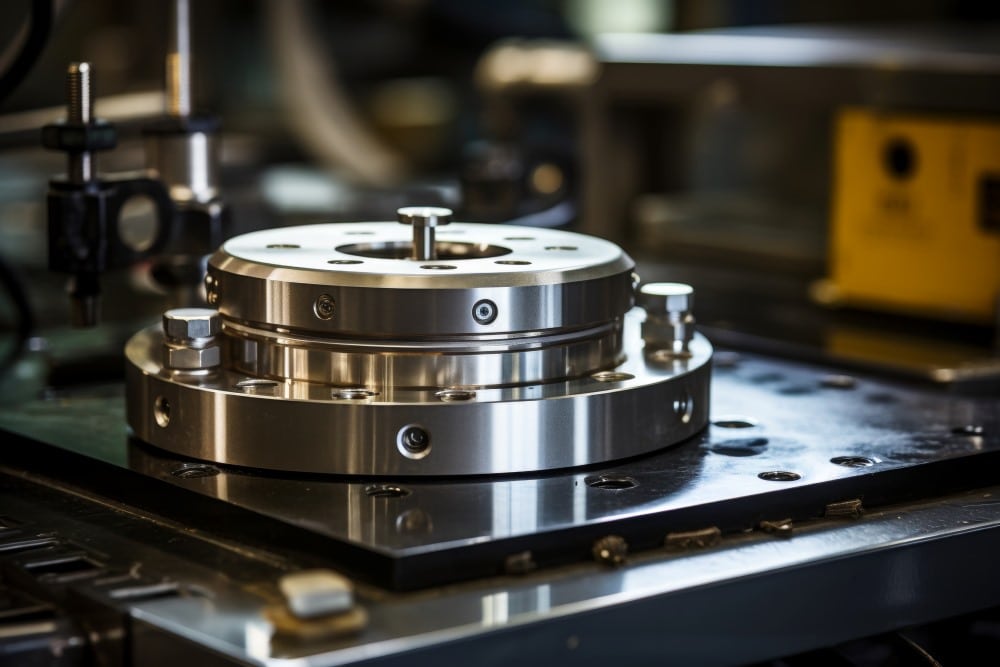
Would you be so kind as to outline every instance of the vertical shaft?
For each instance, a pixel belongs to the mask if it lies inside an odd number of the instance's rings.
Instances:
[[[86,124],[91,122],[93,118],[93,106],[91,73],[91,65],[86,62],[70,64],[67,74],[67,122],[74,124]],[[80,184],[92,181],[94,171],[93,156],[90,151],[69,152],[68,165],[68,177],[71,183]]]
[[[452,211],[446,208],[413,206],[397,209],[397,216],[400,223],[412,226],[412,242],[411,259],[422,261],[437,260],[437,247],[435,241],[436,227],[449,224],[452,216]]]
[[[435,241],[435,227],[425,227],[418,224],[413,226],[413,259],[422,261],[433,260],[437,260],[437,255]]]
[[[168,113],[176,117],[185,117],[190,115],[192,106],[191,95],[191,60],[190,37],[189,4],[188,0],[174,0],[174,7],[170,49],[167,57],[166,66]]]

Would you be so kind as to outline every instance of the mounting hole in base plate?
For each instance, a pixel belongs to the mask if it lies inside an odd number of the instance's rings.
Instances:
[[[617,474],[605,474],[585,478],[585,484],[591,487],[606,490],[625,490],[634,488],[638,486],[638,481],[629,476]]]

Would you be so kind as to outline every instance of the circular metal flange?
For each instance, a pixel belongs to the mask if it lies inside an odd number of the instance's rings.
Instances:
[[[524,335],[591,328],[620,319],[633,305],[633,260],[616,245],[601,239],[563,231],[455,222],[437,231],[437,259],[430,261],[408,259],[412,246],[408,227],[389,222],[328,224],[273,229],[243,235],[227,241],[210,259],[207,286],[209,298],[225,319],[271,329],[355,339],[378,338],[404,340],[506,335]]]
[[[521,473],[585,465],[644,454],[680,442],[704,428],[708,418],[711,345],[699,334],[691,341],[689,357],[669,359],[644,349],[639,329],[644,315],[638,308],[625,315],[623,331],[625,361],[613,368],[572,380],[470,391],[457,387],[418,390],[368,386],[350,392],[332,391],[329,385],[292,379],[280,381],[253,379],[227,368],[197,378],[169,373],[161,361],[162,334],[157,327],[138,332],[126,345],[128,420],[137,438],[181,455],[228,464],[287,471],[357,475],[417,476]]]

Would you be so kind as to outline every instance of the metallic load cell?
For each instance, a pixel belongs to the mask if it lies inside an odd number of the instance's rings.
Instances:
[[[435,260],[415,259],[427,236],[397,223],[374,222],[301,226],[256,232],[229,240],[210,260],[206,288],[222,326],[212,343],[221,349],[221,364],[194,373],[172,368],[164,353],[176,344],[157,327],[138,332],[127,345],[128,421],[137,437],[175,453],[230,464],[288,471],[369,475],[460,475],[517,473],[572,467],[636,456],[680,442],[704,428],[708,416],[711,345],[695,333],[684,356],[642,340],[643,309],[633,308],[636,287],[633,262],[618,246],[600,239],[562,231],[456,222],[436,229]]]

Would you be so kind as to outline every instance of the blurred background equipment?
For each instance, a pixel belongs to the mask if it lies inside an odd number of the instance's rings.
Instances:
[[[792,3],[713,0],[150,0],[9,0],[0,4],[0,602],[0,663],[69,665],[511,663],[833,665],[969,664],[1000,647],[1000,583],[994,575],[1000,488],[1000,8],[969,0]],[[66,317],[66,276],[75,315]]]

